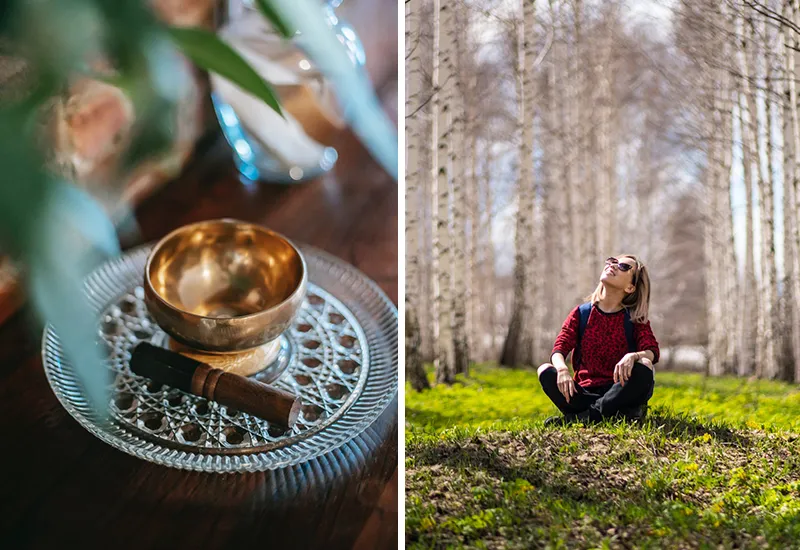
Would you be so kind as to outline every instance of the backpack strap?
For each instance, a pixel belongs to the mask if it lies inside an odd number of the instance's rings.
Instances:
[[[631,319],[630,314],[626,307],[624,310],[624,327],[629,353],[633,353],[637,351],[637,346],[634,333],[634,328],[633,323]]]
[[[582,337],[588,322],[593,304],[589,302],[582,304],[579,308],[579,326],[577,334],[575,347],[573,351],[572,361],[574,370],[580,364],[581,352],[581,347]]]

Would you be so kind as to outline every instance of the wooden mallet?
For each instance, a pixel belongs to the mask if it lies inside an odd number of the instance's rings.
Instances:
[[[291,393],[275,388],[252,379],[211,367],[207,364],[170,350],[142,342],[135,347],[130,362],[130,368],[136,374],[152,380],[213,401],[230,408],[253,415],[285,429],[291,429],[297,420],[302,404],[299,397]]]

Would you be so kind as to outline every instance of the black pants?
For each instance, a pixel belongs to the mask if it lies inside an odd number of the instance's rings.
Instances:
[[[575,392],[569,403],[557,387],[557,370],[551,366],[544,370],[539,376],[540,382],[545,392],[551,400],[563,414],[578,413],[588,410],[591,419],[596,420],[621,414],[625,414],[629,411],[645,404],[652,397],[654,386],[654,379],[652,370],[643,364],[636,362],[633,367],[631,374],[624,386],[618,383],[608,385],[585,388],[575,383]]]

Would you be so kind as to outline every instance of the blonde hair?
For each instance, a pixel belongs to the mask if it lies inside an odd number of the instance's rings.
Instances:
[[[633,274],[633,278],[636,282],[634,292],[626,295],[622,302],[623,307],[628,310],[632,321],[638,323],[644,323],[648,321],[650,293],[650,284],[649,275],[646,267],[635,255],[629,254],[618,255],[617,258],[629,258],[635,261],[635,270]],[[589,296],[585,298],[585,301],[595,304],[603,297],[604,286],[601,282]]]

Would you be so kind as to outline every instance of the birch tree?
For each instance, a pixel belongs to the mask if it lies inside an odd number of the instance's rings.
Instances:
[[[794,351],[794,382],[800,382],[800,321],[800,271],[800,121],[798,117],[797,70],[800,45],[800,37],[795,29],[789,32],[790,36],[784,59],[787,75],[790,127],[790,133],[784,135],[784,142],[790,144],[791,154],[791,170],[786,177],[784,200],[784,209],[788,213],[787,218],[789,223],[788,236],[790,256],[792,260],[790,286],[792,294],[792,312],[791,317],[794,323],[791,339]],[[800,3],[796,0],[786,1],[786,12],[788,21],[796,26],[800,9]]]
[[[452,117],[454,60],[453,35],[453,4],[444,0],[435,0],[437,19],[434,23],[434,72],[438,73],[434,78],[434,104],[433,111],[437,121],[434,131],[438,132],[436,141],[436,159],[435,170],[437,201],[435,222],[436,232],[433,245],[436,280],[434,288],[434,297],[437,304],[439,333],[435,336],[439,347],[436,362],[436,382],[450,384],[455,381],[455,351],[453,347],[452,327],[453,323],[452,301],[453,241],[451,227],[451,169],[453,115]]]
[[[467,331],[470,356],[474,358],[479,347],[479,334],[483,334],[479,322],[479,301],[486,299],[480,286],[482,282],[478,271],[479,263],[479,229],[481,212],[478,191],[479,185],[478,162],[478,133],[475,127],[476,123],[475,112],[471,101],[467,118],[469,129],[469,157],[471,165],[468,183],[467,204],[469,212],[469,241],[466,255],[467,259],[466,273],[467,277],[465,300],[468,304],[467,319]],[[474,84],[470,87],[474,90]]]
[[[748,204],[752,204],[752,187],[757,192],[758,202],[758,214],[760,232],[758,272],[755,301],[757,308],[755,359],[755,375],[773,377],[773,369],[776,363],[771,331],[772,300],[771,295],[774,289],[767,260],[768,250],[772,250],[772,214],[766,212],[767,195],[771,196],[771,180],[762,160],[764,156],[763,145],[766,138],[765,125],[758,103],[757,87],[761,81],[758,64],[758,44],[755,31],[755,22],[750,16],[743,21],[744,27],[742,77],[742,88],[743,98],[747,105],[747,116],[746,145],[752,166],[752,177],[749,181]],[[750,246],[754,248],[753,243],[755,231],[750,230]],[[751,215],[748,223],[754,223]]]
[[[486,153],[484,161],[484,173],[481,179],[484,210],[484,214],[481,224],[481,232],[485,237],[483,241],[482,252],[483,267],[481,277],[482,281],[481,286],[485,308],[485,326],[488,333],[488,344],[487,355],[494,352],[496,348],[497,321],[496,316],[497,310],[495,286],[495,260],[493,214],[494,210],[494,194],[492,188],[492,176],[494,168],[494,158],[493,149],[490,144],[486,149]]]
[[[736,335],[737,303],[741,298],[741,289],[738,281],[735,251],[732,196],[730,192],[733,157],[732,149],[733,141],[733,109],[735,92],[731,87],[732,76],[728,70],[719,69],[720,86],[719,103],[717,109],[721,119],[722,166],[716,184],[716,198],[720,215],[714,222],[718,229],[718,235],[714,242],[718,244],[718,262],[723,272],[717,279],[722,282],[720,295],[722,318],[718,329],[722,334],[724,357],[722,368],[722,373],[733,374],[738,360]],[[723,30],[726,36],[733,35],[734,19],[724,2],[721,7]],[[723,40],[721,51],[730,59],[732,49],[729,41]]]
[[[468,294],[466,283],[467,263],[466,259],[467,243],[466,221],[467,195],[466,171],[468,159],[464,153],[467,142],[466,135],[465,100],[463,76],[466,66],[463,5],[453,2],[449,8],[449,20],[452,51],[450,57],[452,70],[448,84],[452,92],[448,94],[451,119],[449,149],[450,165],[453,171],[452,184],[453,195],[452,206],[452,221],[454,229],[451,233],[453,266],[452,305],[452,330],[454,357],[454,371],[458,374],[468,374],[470,359],[466,328],[466,318]]]
[[[764,100],[767,106],[758,115],[757,133],[760,142],[765,144],[766,167],[759,161],[759,165],[762,175],[758,192],[761,234],[760,254],[762,270],[761,295],[763,321],[762,326],[762,356],[766,376],[775,379],[780,373],[775,327],[777,322],[778,302],[777,272],[775,250],[774,199],[772,170],[774,153],[772,122],[775,116],[775,102],[772,69],[772,55],[769,29],[765,20],[762,28],[763,48],[762,65],[761,69],[765,91]]]
[[[534,365],[533,348],[536,328],[533,321],[533,281],[532,270],[535,204],[534,205],[535,186],[533,180],[533,111],[532,107],[533,57],[533,19],[535,15],[535,1],[525,0],[523,4],[523,19],[514,22],[517,40],[516,88],[518,109],[517,122],[517,132],[520,138],[518,178],[516,196],[518,201],[516,218],[513,311],[500,363],[509,366]]]
[[[406,247],[406,283],[405,306],[406,356],[406,377],[416,391],[429,387],[421,356],[421,338],[418,311],[420,292],[417,284],[419,280],[419,257],[420,251],[418,239],[419,231],[420,180],[422,176],[419,149],[421,144],[419,128],[421,115],[418,111],[406,121],[406,225],[405,229]],[[406,102],[406,112],[412,112],[416,110],[420,102],[422,76],[419,40],[419,0],[407,0],[406,5],[406,55],[409,77],[407,81]]]
[[[740,38],[737,53],[740,76],[738,83],[738,102],[739,122],[742,139],[742,153],[745,188],[745,207],[746,214],[744,230],[746,240],[744,266],[744,291],[739,301],[740,309],[738,313],[740,350],[739,355],[739,375],[749,375],[756,370],[755,360],[756,330],[758,323],[752,323],[752,313],[756,311],[757,321],[761,319],[759,311],[757,284],[755,274],[755,264],[753,230],[753,213],[752,200],[754,188],[759,185],[755,180],[758,172],[752,168],[756,158],[756,137],[753,135],[751,121],[752,112],[751,108],[748,57],[747,53],[750,27],[745,21],[744,14],[737,17],[737,33]]]
[[[455,380],[454,352],[452,342],[451,294],[452,244],[450,220],[450,168],[449,164],[450,150],[450,129],[453,123],[450,111],[452,87],[449,80],[453,72],[452,47],[452,6],[445,0],[434,0],[434,30],[432,83],[434,96],[432,108],[433,128],[432,150],[435,160],[433,164],[433,183],[431,193],[434,206],[432,219],[434,227],[432,250],[432,270],[435,276],[434,289],[434,307],[437,313],[437,324],[433,335],[438,349],[435,364],[437,382],[450,384]]]

